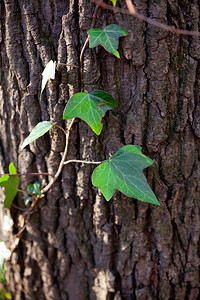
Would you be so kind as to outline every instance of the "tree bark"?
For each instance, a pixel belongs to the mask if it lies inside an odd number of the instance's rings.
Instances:
[[[118,108],[107,113],[103,121],[103,133],[97,137],[83,120],[76,122],[72,129],[68,159],[80,159],[97,161],[106,159],[122,146],[128,144],[141,145],[144,153],[156,162],[144,172],[160,203],[159,207],[128,198],[117,191],[110,202],[106,202],[100,192],[92,186],[91,177],[94,165],[72,164],[65,166],[58,181],[42,200],[28,222],[24,233],[7,266],[8,286],[15,300],[58,300],[83,300],[87,299],[108,300],[130,299],[191,300],[200,298],[199,268],[200,264],[199,244],[200,208],[200,191],[199,187],[200,171],[199,153],[200,145],[200,43],[198,37],[176,35],[138,20],[133,17],[101,9],[97,15],[96,28],[103,28],[109,24],[115,23],[129,30],[129,35],[119,41],[120,60],[109,54],[101,47],[86,50],[84,56],[84,89],[89,92],[95,89],[100,89],[110,93],[118,101]],[[55,175],[65,144],[64,134],[56,128],[20,152],[20,147],[24,139],[39,121],[48,120],[64,125],[62,118],[64,107],[71,96],[80,90],[80,75],[78,69],[58,65],[55,80],[49,81],[40,103],[41,72],[49,60],[80,66],[80,53],[91,25],[95,4],[88,0],[55,1],[21,0],[1,0],[0,5],[0,129],[0,172],[7,172],[9,163],[14,162],[19,173],[34,172],[47,172]],[[198,0],[159,0],[135,0],[134,4],[140,13],[163,23],[189,30],[199,30],[200,6]],[[43,176],[35,177],[21,177],[21,189],[26,190],[29,183],[39,180],[43,187],[49,178]],[[13,208],[11,212],[15,222],[13,234],[17,233],[21,212]],[[23,199],[20,193],[14,203],[23,207]],[[118,1],[117,5],[125,8],[125,1]]]

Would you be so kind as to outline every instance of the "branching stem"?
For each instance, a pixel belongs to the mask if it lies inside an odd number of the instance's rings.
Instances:
[[[43,172],[44,173],[25,173],[11,174],[7,173],[3,174],[0,174],[0,176],[8,175],[9,176],[40,176],[41,175],[55,177],[51,174],[47,173]]]
[[[81,92],[85,91],[84,90],[83,72],[83,59],[84,53],[87,47],[88,47],[89,41],[89,34],[84,44],[80,54],[80,72],[81,88]],[[100,7],[99,3],[101,3],[104,1],[102,0],[101,0],[97,2],[100,2],[96,5],[96,6],[93,16],[92,24],[91,25],[91,29],[93,29],[95,25],[97,15],[100,8]]]
[[[63,131],[66,136],[67,134],[68,133],[64,130],[65,129],[60,126],[56,124],[54,126],[58,127],[59,129]]]
[[[200,36],[200,32],[196,31],[192,31],[181,29],[176,28],[172,26],[167,25],[147,17],[139,13],[138,13],[131,0],[126,0],[126,2],[128,9],[129,10],[118,7],[114,7],[103,2],[99,0],[92,0],[95,4],[100,6],[105,9],[110,10],[114,12],[120,13],[128,15],[132,15],[139,19],[139,20],[144,21],[152,25],[160,28],[167,31],[171,32],[175,34],[182,35],[196,36]]]
[[[66,141],[64,153],[62,159],[60,163],[57,171],[55,175],[51,180],[46,187],[43,188],[41,192],[42,194],[47,192],[52,186],[55,183],[59,176],[63,168],[66,157],[68,152],[69,142],[70,132],[75,120],[75,118],[73,118],[69,126],[68,130],[66,134]]]

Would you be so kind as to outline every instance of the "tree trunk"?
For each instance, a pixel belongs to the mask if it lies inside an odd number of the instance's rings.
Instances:
[[[117,192],[110,202],[106,202],[100,191],[92,186],[91,177],[94,165],[72,164],[65,166],[59,179],[53,187],[39,203],[7,265],[8,286],[15,300],[68,300],[152,299],[167,300],[200,299],[199,267],[200,263],[199,245],[200,207],[200,191],[199,187],[200,171],[199,155],[200,143],[200,45],[198,37],[176,35],[127,15],[101,9],[97,15],[96,28],[103,28],[109,24],[115,23],[127,29],[129,33],[128,37],[120,39],[120,60],[109,54],[101,47],[86,50],[84,56],[84,91],[99,89],[110,93],[118,101],[118,108],[107,113],[103,121],[103,130],[101,136],[96,136],[85,122],[79,120],[72,128],[68,159],[78,159],[99,161],[106,159],[124,144],[141,145],[144,153],[155,161],[145,174],[160,203],[158,207],[129,198]],[[19,173],[34,172],[47,172],[55,175],[65,143],[64,134],[56,128],[20,152],[20,146],[31,130],[39,121],[48,120],[64,125],[62,118],[64,107],[71,96],[80,90],[80,80],[79,69],[57,66],[56,79],[49,82],[40,101],[41,75],[44,67],[50,60],[80,66],[80,53],[91,25],[95,4],[88,0],[44,0],[1,0],[0,5],[0,129],[0,172],[7,172],[9,163],[14,162]],[[198,31],[200,11],[198,0],[159,0],[135,0],[135,5],[140,13],[152,19],[180,28]],[[47,183],[48,177],[22,176],[20,188],[25,191],[29,183],[39,180],[43,186]],[[18,232],[19,219],[22,212],[12,208],[11,213],[15,222],[13,234]],[[14,203],[23,207],[23,199],[20,193]],[[118,1],[116,6],[125,7],[125,1]]]

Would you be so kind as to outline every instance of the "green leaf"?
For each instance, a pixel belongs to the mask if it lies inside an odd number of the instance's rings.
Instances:
[[[41,121],[43,122],[39,122],[33,129],[29,135],[24,141],[21,147],[21,151],[23,149],[29,144],[35,140],[42,136],[47,132],[49,131],[52,126],[54,126],[55,125],[48,121]]]
[[[116,4],[117,0],[109,0],[114,4],[112,5],[116,6]]]
[[[9,292],[5,292],[4,296],[8,299],[12,299],[12,297],[10,293]]]
[[[98,29],[92,29],[88,31],[88,33],[90,36],[90,40],[89,47],[92,48],[97,47],[95,46],[101,45],[109,52],[113,54],[117,57],[120,58],[119,52],[117,51],[118,47],[118,41],[119,37],[128,35],[128,31],[121,27],[121,26],[114,24],[113,24],[106,26],[104,30]]]
[[[4,176],[0,178],[0,187],[4,187],[5,189],[5,196],[4,207],[9,208],[10,208],[13,201],[18,191],[19,182],[20,180],[18,176],[14,176],[4,175]],[[13,163],[10,163],[9,168],[9,173],[12,174],[16,174],[16,169]]]
[[[141,153],[141,147],[132,145],[128,145],[121,148],[108,160],[99,165],[94,171],[92,177],[92,181],[94,186],[99,187],[107,201],[109,201],[117,189],[127,196],[146,202],[153,203],[151,204],[160,205],[156,197],[149,186],[145,177],[142,171],[145,168],[153,164],[153,161]]]
[[[46,84],[49,79],[55,79],[55,75],[56,61],[53,62],[52,60],[50,61],[49,61],[44,70],[42,74],[42,82],[40,98],[41,101],[42,93],[43,91],[46,85]]]
[[[64,110],[63,119],[70,119],[75,117],[79,117],[87,123],[98,136],[101,132],[102,128],[101,118],[105,115],[106,111],[117,107],[117,103],[110,94],[103,91],[93,91],[88,94],[84,92],[78,93],[72,96],[69,101]]]
[[[42,197],[42,196],[40,188],[40,182],[36,182],[38,181],[34,182],[34,183],[29,185],[28,188],[28,193],[33,194],[35,194],[41,197]]]

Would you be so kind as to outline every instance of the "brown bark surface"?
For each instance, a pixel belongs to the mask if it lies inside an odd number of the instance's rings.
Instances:
[[[148,181],[160,202],[159,207],[128,198],[116,192],[111,202],[106,202],[100,192],[93,187],[90,179],[94,165],[74,164],[65,166],[59,179],[50,192],[41,200],[8,264],[7,271],[8,284],[14,300],[84,300],[88,299],[107,300],[132,299],[143,300],[200,299],[200,280],[199,276],[200,256],[199,250],[200,234],[200,164],[199,160],[200,140],[200,45],[198,37],[178,36],[138,20],[132,17],[100,9],[95,26],[101,28],[113,23],[119,24],[129,31],[129,36],[120,40],[120,60],[109,54],[101,47],[86,50],[84,57],[84,83],[86,91],[101,89],[112,94],[119,104],[118,108],[107,114],[103,121],[103,132],[98,138],[82,120],[75,123],[72,132],[68,158],[99,161],[107,158],[123,145],[133,144],[142,146],[143,152],[156,162],[146,170]],[[80,91],[80,81],[79,70],[58,66],[55,80],[48,83],[40,103],[39,99],[42,70],[49,60],[80,66],[79,56],[91,25],[95,4],[88,0],[27,0],[0,0],[0,172],[7,172],[9,163],[13,161],[19,173],[32,172],[56,172],[64,147],[64,135],[56,128],[20,152],[20,145],[38,121],[49,120],[63,126],[62,115],[66,103],[73,94]],[[147,0],[135,0],[135,5],[140,13],[158,21],[180,28],[199,31],[200,8],[199,0]],[[44,185],[48,182],[45,176],[21,178],[21,189],[26,190],[28,184],[38,180]],[[18,219],[21,213],[12,208],[12,215],[15,221],[14,234],[18,231]],[[22,207],[22,194],[14,202]],[[124,1],[118,1],[118,5],[125,8]]]

